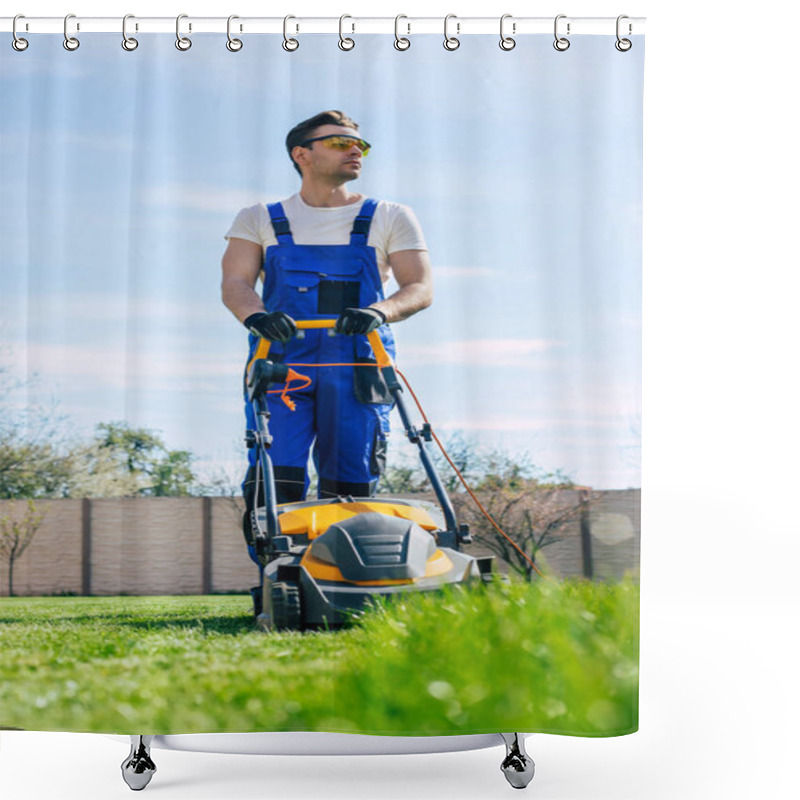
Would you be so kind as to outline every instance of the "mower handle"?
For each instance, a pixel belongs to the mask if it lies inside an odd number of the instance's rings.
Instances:
[[[402,398],[402,389],[397,379],[392,361],[384,346],[376,329],[366,335],[377,361],[377,366],[381,372],[393,397],[409,441],[417,445],[425,472],[430,481],[443,512],[447,530],[455,536],[456,549],[459,543],[466,540],[462,528],[458,526],[453,506],[426,450],[424,442],[426,435],[414,428]],[[298,330],[311,329],[333,329],[336,323],[335,319],[325,320],[294,320]],[[272,342],[262,337],[258,343],[256,350],[247,368],[247,375],[251,375],[251,366],[259,359],[266,359]],[[277,519],[277,511],[273,507],[271,524],[275,531],[279,530]]]
[[[378,368],[392,367],[392,362],[376,329],[375,330],[366,335],[375,355]],[[295,324],[298,330],[315,329],[333,329],[336,323],[336,319],[325,319],[321,320],[295,320]],[[250,363],[257,359],[267,359],[272,342],[262,337],[259,342],[253,357]]]

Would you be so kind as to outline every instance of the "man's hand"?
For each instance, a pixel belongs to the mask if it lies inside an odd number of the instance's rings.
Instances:
[[[253,333],[271,341],[287,342],[296,334],[297,328],[294,320],[284,312],[276,311],[271,313],[265,312],[256,312],[245,319],[243,324]]]
[[[348,308],[337,319],[334,329],[336,333],[348,335],[367,334],[375,330],[387,321],[386,315],[378,309],[369,307],[367,308]]]

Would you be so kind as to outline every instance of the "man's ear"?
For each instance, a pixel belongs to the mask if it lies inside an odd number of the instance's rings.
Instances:
[[[292,159],[301,167],[307,166],[308,153],[307,149],[298,145],[293,148],[291,152]]]

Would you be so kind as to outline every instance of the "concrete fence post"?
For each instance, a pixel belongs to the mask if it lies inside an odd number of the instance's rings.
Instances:
[[[203,496],[202,501],[202,590],[203,594],[210,594],[213,587],[213,570],[212,553],[213,549],[212,530],[212,498]]]
[[[580,506],[580,528],[583,576],[588,579],[593,579],[593,561],[591,535],[591,524],[590,519],[591,497],[592,493],[590,488],[579,488]]]
[[[92,591],[92,503],[90,498],[83,498],[81,506],[82,528],[82,564],[81,573],[82,577],[81,588],[81,594],[84,596],[90,596]]]

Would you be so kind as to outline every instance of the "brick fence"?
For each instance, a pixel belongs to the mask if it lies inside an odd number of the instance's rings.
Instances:
[[[208,498],[177,498],[54,499],[37,501],[37,510],[46,514],[33,540],[14,566],[14,593],[20,596],[63,594],[94,595],[175,595],[246,591],[258,581],[257,569],[248,556],[240,527],[242,502],[220,497]],[[638,575],[640,531],[640,489],[594,492],[586,514],[569,527],[559,541],[542,551],[548,566],[562,575],[613,579],[628,574]],[[0,501],[0,515],[16,517],[25,513],[26,501]],[[8,564],[0,565],[0,595],[8,595]],[[477,556],[486,551],[476,545],[466,549]]]

